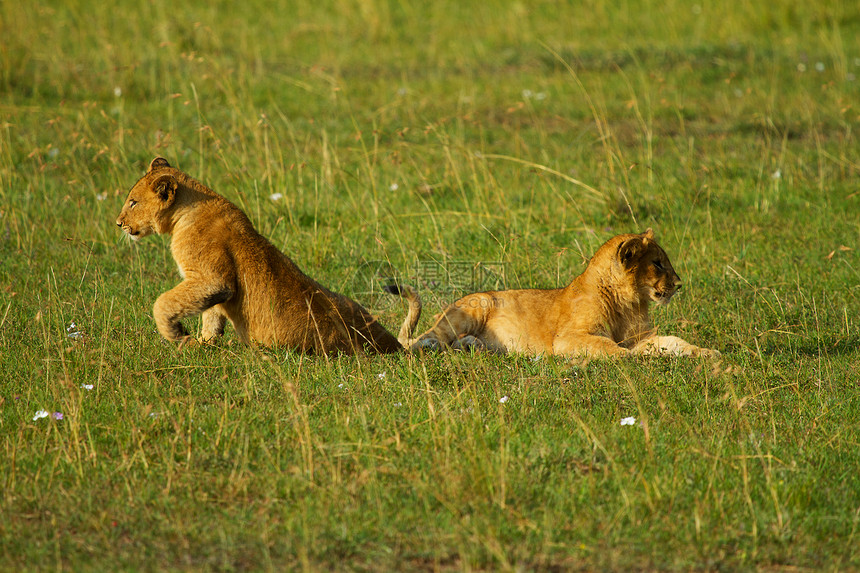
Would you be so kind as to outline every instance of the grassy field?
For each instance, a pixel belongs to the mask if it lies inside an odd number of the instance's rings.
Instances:
[[[847,1],[695,2],[642,0],[562,2],[322,0],[275,7],[266,2],[34,2],[0,2],[0,570],[539,570],[860,570],[860,351],[860,144],[860,5]],[[150,311],[157,296],[180,280],[163,236],[130,244],[113,224],[127,191],[158,154],[242,206],[260,230],[318,280],[367,304],[395,332],[405,309],[370,292],[380,265],[418,283],[425,264],[497,263],[508,287],[548,287],[568,282],[600,244],[614,234],[654,228],[685,284],[682,296],[654,313],[659,330],[723,351],[723,360],[641,359],[579,363],[547,357],[464,355],[318,358],[232,345],[180,351],[157,335]],[[469,287],[454,280],[424,281],[425,319]]]

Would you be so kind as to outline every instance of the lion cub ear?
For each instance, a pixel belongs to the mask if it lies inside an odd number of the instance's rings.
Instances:
[[[647,245],[649,241],[655,241],[653,229],[649,227],[646,230],[641,236],[643,237],[643,243]]]
[[[154,193],[158,196],[160,200],[167,204],[171,204],[174,200],[179,185],[177,180],[171,175],[163,175],[154,181],[151,187]]]
[[[148,173],[158,169],[165,168],[170,166],[167,160],[161,157],[155,157],[152,161],[147,172]]]
[[[618,258],[625,266],[629,266],[633,262],[643,253],[647,244],[647,238],[640,236],[633,236],[633,237],[625,240],[618,246],[617,253]]]

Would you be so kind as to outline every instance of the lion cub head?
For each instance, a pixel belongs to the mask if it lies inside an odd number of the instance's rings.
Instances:
[[[640,300],[645,301],[651,300],[660,304],[666,304],[681,287],[681,281],[664,250],[657,244],[652,229],[648,228],[645,232],[637,235],[619,235],[615,248],[616,260],[622,267],[627,280],[639,294]]]
[[[146,174],[133,186],[115,223],[134,241],[151,234],[169,232],[171,225],[172,208],[176,200],[176,194],[179,187],[179,183],[174,174],[174,170],[165,159],[159,157],[152,161]]]

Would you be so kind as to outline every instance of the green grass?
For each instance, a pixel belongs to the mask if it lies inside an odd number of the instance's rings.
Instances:
[[[5,2],[0,5],[0,551],[1,570],[791,570],[860,570],[859,377],[860,193],[860,8],[849,2],[581,2],[406,2],[323,0],[276,8],[264,2],[175,4],[155,2]],[[567,282],[601,243],[614,234],[653,227],[685,283],[683,295],[654,315],[660,329],[724,352],[721,364],[680,359],[574,362],[513,356],[302,357],[280,350],[254,351],[238,345],[180,351],[159,338],[151,317],[152,302],[180,279],[163,236],[131,245],[113,224],[128,189],[158,154],[242,206],[263,233],[313,276],[338,291],[360,296],[365,262],[384,261],[407,276],[420,260],[504,262],[510,287],[549,287]],[[389,301],[364,300],[396,332],[404,308]],[[458,292],[426,290],[423,324]],[[64,418],[32,419],[43,408]],[[83,337],[67,336],[74,321]]]

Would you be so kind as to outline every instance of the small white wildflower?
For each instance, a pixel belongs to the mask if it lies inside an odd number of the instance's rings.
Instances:
[[[781,177],[781,171],[782,170],[778,169],[771,174],[771,178],[775,180],[779,180]]]
[[[118,98],[122,96],[122,91],[121,87],[117,86],[116,86],[113,91],[114,95]]]
[[[386,377],[386,372],[383,372],[379,373],[377,377],[378,377],[379,380],[384,380]]]
[[[338,385],[338,388],[343,388],[344,386],[344,384],[342,383]]]
[[[626,417],[621,420],[620,423],[623,426],[629,425],[631,426],[635,424],[636,422],[636,418],[634,417]]]
[[[283,198],[283,194],[278,192],[279,193],[274,193],[269,196],[270,200],[275,201],[277,201]]]
[[[398,183],[395,182],[391,184],[389,188],[392,191],[396,191],[400,188],[399,187]]]
[[[543,357],[542,354],[538,354],[530,359],[531,362],[535,362],[536,363],[541,361]]]
[[[82,383],[81,388],[89,391],[93,390],[94,386],[93,384],[83,384]]]
[[[499,401],[501,404],[505,403],[509,400],[509,396],[505,395],[506,396],[501,397]]]
[[[825,70],[825,64],[822,62],[817,62],[815,65],[815,67],[816,71],[820,72],[824,72]]]
[[[150,412],[148,416],[150,418],[157,418],[158,414],[159,413],[154,412]]]
[[[522,95],[525,99],[529,99],[533,96],[533,92],[530,90],[527,89],[522,91]]]
[[[402,403],[401,402],[398,402],[394,403],[394,406],[397,407],[401,407],[402,405]]]
[[[44,410],[41,410],[37,411],[32,419],[33,421],[37,421],[37,420],[48,417],[50,415],[48,411]]]
[[[103,201],[107,198],[107,194],[108,193],[104,192],[96,195],[96,199],[99,201]]]
[[[77,326],[75,322],[71,322],[67,329],[67,337],[77,340],[83,337],[83,333],[77,330]]]
[[[803,63],[798,63],[797,68],[798,71],[802,73],[806,71],[806,65]]]

